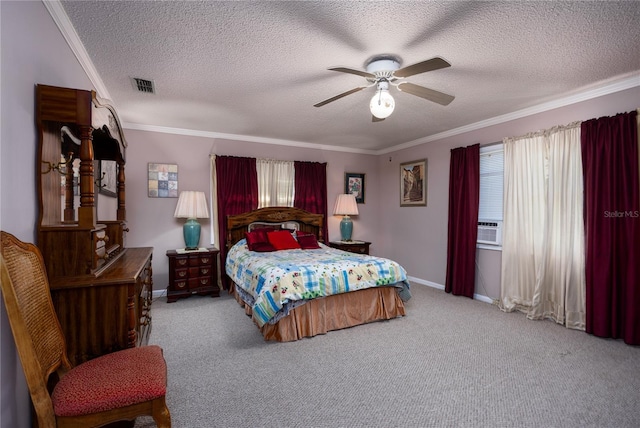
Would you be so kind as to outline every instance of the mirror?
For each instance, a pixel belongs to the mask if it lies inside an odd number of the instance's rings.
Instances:
[[[94,168],[96,180],[95,181],[95,186],[97,190],[97,196],[96,200],[97,208],[97,217],[99,221],[117,220],[117,165],[116,161],[110,160],[98,160]]]
[[[64,125],[60,129],[60,161],[58,171],[60,173],[61,217],[63,223],[74,223],[77,219],[77,208],[80,202],[80,190],[79,186],[80,178],[80,160],[78,156],[81,143],[80,139],[76,137],[69,126]]]

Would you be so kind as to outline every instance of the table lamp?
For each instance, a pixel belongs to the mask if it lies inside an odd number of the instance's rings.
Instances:
[[[197,219],[200,218],[208,218],[209,216],[205,194],[201,191],[181,191],[174,215],[175,218],[185,218],[187,219],[183,227],[183,232],[185,243],[185,249],[190,250],[197,249],[199,244],[201,227]]]
[[[351,241],[353,225],[350,215],[358,215],[358,209],[356,200],[354,195],[350,194],[339,194],[334,209],[334,215],[344,215],[340,223],[341,241]]]

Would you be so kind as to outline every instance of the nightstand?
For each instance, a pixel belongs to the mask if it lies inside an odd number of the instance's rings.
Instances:
[[[169,250],[166,254],[169,260],[169,284],[167,288],[167,300],[170,304],[180,298],[189,297],[194,294],[203,295],[219,296],[220,290],[217,284],[217,262],[219,250],[214,248],[202,248],[202,249],[190,251],[180,250]]]
[[[354,253],[363,254],[369,254],[369,250],[370,242],[360,241],[352,240],[354,241],[333,241],[329,243],[330,247]]]

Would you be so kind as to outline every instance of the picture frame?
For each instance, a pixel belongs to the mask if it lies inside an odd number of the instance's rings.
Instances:
[[[427,206],[427,159],[415,160],[417,161],[405,162],[400,164],[400,207],[419,206]]]
[[[345,187],[344,194],[354,194],[357,204],[365,204],[365,173],[350,173],[346,172],[345,175]]]
[[[100,160],[99,163],[97,184],[99,193],[111,197],[117,197],[117,165],[116,161],[104,160]]]
[[[178,198],[178,164],[148,163],[148,197],[153,198]]]

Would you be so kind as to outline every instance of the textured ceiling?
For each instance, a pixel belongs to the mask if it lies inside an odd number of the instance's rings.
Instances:
[[[626,79],[640,83],[640,2],[555,2],[428,2],[228,1],[145,2],[141,1],[62,1],[62,5],[126,126],[143,128],[166,127],[223,135],[230,134],[254,141],[284,140],[378,152],[419,141],[434,135],[540,105]],[[366,83],[363,77],[326,70],[335,66],[363,69],[367,59],[378,54],[399,55],[404,66],[439,56],[451,63],[452,67],[413,76],[407,80],[457,97],[446,107],[391,88],[397,104],[392,116],[382,122],[372,123],[368,105],[375,88],[369,88],[316,109],[313,104]],[[153,95],[136,92],[131,82],[132,76],[153,80],[158,94]]]

